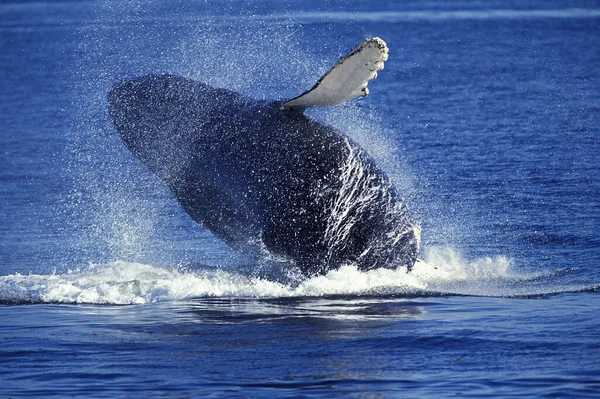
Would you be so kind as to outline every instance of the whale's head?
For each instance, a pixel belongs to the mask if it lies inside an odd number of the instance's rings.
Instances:
[[[213,137],[210,130],[222,125],[240,105],[241,101],[238,94],[222,89],[216,89],[202,83],[172,75],[149,75],[133,80],[124,79],[113,86],[108,94],[109,113],[121,139],[132,153],[161,177],[166,178],[179,171],[201,152],[199,146],[203,146],[203,137]]]

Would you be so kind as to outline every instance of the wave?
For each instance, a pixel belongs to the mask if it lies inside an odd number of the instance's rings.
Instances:
[[[598,287],[558,286],[552,284],[552,276],[557,272],[519,274],[514,272],[509,259],[505,257],[483,258],[470,262],[463,261],[458,252],[448,248],[433,248],[424,253],[424,260],[419,260],[411,272],[402,267],[395,270],[379,269],[363,272],[352,266],[346,266],[325,275],[291,282],[286,282],[215,268],[189,271],[175,270],[138,263],[116,261],[101,265],[91,264],[83,269],[61,274],[37,275],[23,275],[17,274],[0,277],[0,303],[13,304],[48,303],[128,305],[180,300],[203,297],[244,298],[269,298],[357,296],[413,297],[418,296],[467,295],[502,297],[551,295],[556,293],[594,290]]]

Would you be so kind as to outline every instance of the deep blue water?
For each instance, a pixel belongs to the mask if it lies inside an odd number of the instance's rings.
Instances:
[[[468,1],[348,2],[209,2],[105,1],[1,2],[0,20],[0,397],[285,397],[481,397],[600,397],[600,124],[600,3],[593,1]],[[385,39],[391,55],[378,79],[368,84],[372,95],[340,106],[309,111],[312,117],[341,129],[363,146],[392,177],[423,225],[423,264],[412,272],[380,270],[362,273],[350,267],[308,280],[253,263],[232,251],[183,213],[167,189],[130,155],[116,135],[107,112],[106,92],[119,78],[166,72],[180,74],[261,99],[293,97],[308,88],[354,45],[372,35]]]

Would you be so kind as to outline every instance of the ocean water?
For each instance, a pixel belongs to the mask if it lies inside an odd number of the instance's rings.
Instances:
[[[600,3],[593,1],[477,1],[337,2],[211,1],[105,1],[3,1],[0,13],[0,397],[363,397],[600,397]],[[377,80],[369,83],[371,95],[339,106],[308,111],[311,117],[340,129],[366,149],[390,176],[423,226],[422,260],[413,269],[358,271],[351,265],[310,280],[278,266],[254,263],[235,253],[186,215],[166,188],[128,152],[115,133],[107,111],[106,93],[118,79],[152,73],[176,73],[260,99],[293,97],[307,89],[355,44],[372,35],[385,39],[391,54]]]

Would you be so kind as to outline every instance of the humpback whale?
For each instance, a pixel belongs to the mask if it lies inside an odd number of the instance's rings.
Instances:
[[[108,93],[109,113],[119,136],[134,156],[166,183],[175,198],[192,219],[206,228],[234,249],[257,259],[271,259],[293,263],[307,276],[322,274],[346,264],[356,265],[360,269],[412,267],[416,260],[420,244],[420,227],[389,179],[368,154],[342,132],[307,117],[303,112],[310,107],[335,105],[368,94],[367,83],[377,76],[389,54],[384,40],[371,37],[360,44],[344,57],[309,90],[294,98],[283,101],[258,101],[223,88],[215,88],[198,81],[175,75],[147,75],[131,80],[120,80]]]

